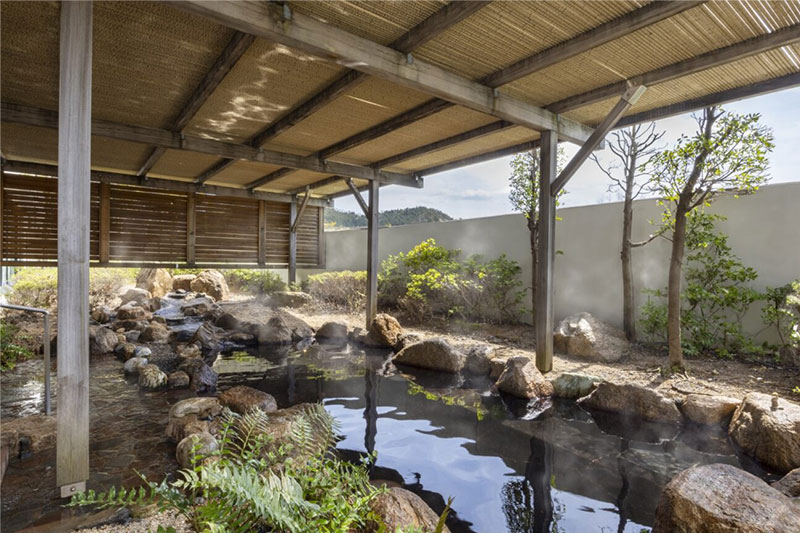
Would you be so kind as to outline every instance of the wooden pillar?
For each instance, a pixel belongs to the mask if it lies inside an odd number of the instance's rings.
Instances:
[[[99,228],[99,261],[102,265],[108,263],[110,259],[110,214],[111,210],[110,199],[110,184],[106,183],[100,183],[100,205]]]
[[[192,265],[196,262],[196,197],[194,192],[187,193],[186,236],[186,260],[187,264]]]
[[[555,199],[551,194],[551,184],[557,174],[557,134],[553,131],[545,131],[541,133],[539,195],[539,225],[537,261],[535,329],[536,333],[536,366],[542,372],[548,372],[552,369],[554,313],[553,302],[553,275],[555,208]]]
[[[89,311],[90,175],[92,58],[92,2],[62,2],[60,6],[60,77],[58,155],[58,351],[57,480],[63,498],[84,490],[89,475]]]
[[[258,265],[263,268],[266,263],[266,202],[263,200],[259,200],[258,205]]]
[[[368,330],[377,313],[377,274],[379,265],[378,246],[378,231],[379,225],[378,221],[379,211],[379,188],[380,184],[376,179],[369,182],[368,212],[367,219],[368,224],[367,235],[367,264],[366,313],[366,325]]]
[[[296,268],[297,246],[297,237],[296,232],[292,230],[296,222],[298,214],[297,200],[296,195],[290,204],[289,243],[289,254],[288,277],[289,284],[296,282]]]

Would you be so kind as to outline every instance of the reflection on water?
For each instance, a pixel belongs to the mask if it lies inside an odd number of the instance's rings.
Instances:
[[[407,368],[387,372],[384,352],[363,353],[349,347],[314,347],[301,354],[295,354],[257,375],[227,375],[223,383],[246,383],[274,395],[281,406],[299,402],[321,401],[341,424],[342,439],[337,446],[346,458],[377,451],[378,457],[371,477],[399,483],[421,495],[435,511],[441,512],[448,497],[455,497],[449,526],[453,531],[570,532],[598,531],[639,532],[650,529],[661,488],[678,472],[695,464],[719,462],[741,465],[731,446],[712,430],[689,428],[680,433],[674,428],[606,415],[596,418],[570,402],[525,402],[491,395],[488,380],[467,379]],[[716,439],[716,445],[704,448],[696,444]]]

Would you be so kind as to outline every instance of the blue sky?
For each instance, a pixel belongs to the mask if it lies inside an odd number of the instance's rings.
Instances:
[[[513,213],[508,197],[509,157],[500,159],[426,177],[424,189],[389,186],[381,189],[380,208],[384,210],[422,205],[439,209],[456,218],[472,218]],[[771,127],[774,132],[776,147],[770,156],[772,183],[800,181],[800,87],[728,104],[726,109],[740,113],[760,113],[762,123]],[[585,163],[567,185],[568,193],[563,199],[564,207],[617,201],[616,195],[608,192],[609,180],[591,160]],[[695,123],[690,113],[657,121],[657,129],[668,131],[662,142],[670,145],[683,133],[694,133]],[[353,198],[336,199],[335,208],[351,211],[360,211]],[[602,162],[607,163],[612,156],[609,149],[597,153]],[[570,157],[577,149],[576,145],[566,144],[566,153]]]

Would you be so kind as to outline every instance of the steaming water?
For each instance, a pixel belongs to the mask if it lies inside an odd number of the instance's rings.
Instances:
[[[591,415],[571,402],[524,402],[491,394],[488,379],[466,379],[404,367],[401,373],[387,374],[382,352],[363,353],[347,345],[320,350],[316,347],[302,355],[283,352],[221,356],[214,365],[224,373],[223,384],[243,383],[274,394],[280,406],[320,400],[341,424],[338,448],[345,457],[356,459],[358,455],[378,451],[371,477],[401,484],[422,496],[439,513],[448,497],[454,497],[453,511],[447,525],[455,532],[579,532],[598,531],[639,532],[650,528],[661,489],[676,473],[695,464],[722,462],[741,466],[760,475],[765,474],[745,459],[738,459],[724,432],[694,427],[682,430],[608,415]]]

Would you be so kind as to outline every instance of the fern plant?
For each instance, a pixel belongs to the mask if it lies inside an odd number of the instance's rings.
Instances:
[[[99,508],[156,505],[162,511],[169,509],[177,511],[187,519],[197,531],[234,533],[263,530],[298,532],[322,531],[346,533],[355,525],[364,524],[369,512],[369,502],[378,491],[368,484],[367,468],[346,464],[328,454],[335,441],[336,422],[319,404],[303,410],[293,420],[286,444],[278,445],[267,436],[271,416],[257,409],[242,416],[227,410],[223,413],[219,449],[203,459],[195,459],[191,468],[180,470],[175,481],[150,482],[142,476],[146,486],[135,489],[113,489],[100,493],[90,491],[73,496],[70,506],[92,505]]]

